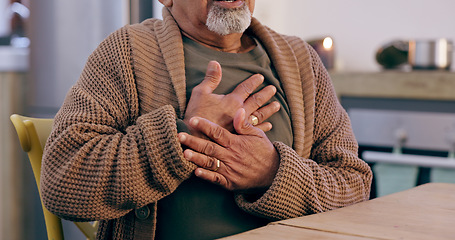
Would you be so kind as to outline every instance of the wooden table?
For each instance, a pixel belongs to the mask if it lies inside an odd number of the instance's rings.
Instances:
[[[455,184],[437,183],[429,183],[412,189],[378,198],[339,209],[323,213],[275,222],[263,227],[240,234],[225,238],[222,240],[283,239],[379,239],[410,239],[415,240],[422,239],[455,239]]]

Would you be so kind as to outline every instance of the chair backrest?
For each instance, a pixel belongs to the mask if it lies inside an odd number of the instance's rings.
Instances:
[[[38,118],[34,118],[13,114],[10,118],[16,130],[21,147],[28,155],[32,168],[38,189],[41,196],[40,185],[41,164],[44,146],[48,137],[52,129],[53,119]],[[48,239],[56,239],[54,240],[64,239],[61,219],[50,212],[42,205],[48,237]],[[89,239],[95,239],[96,232],[98,227],[98,222],[91,223],[87,222],[74,222],[84,235]]]

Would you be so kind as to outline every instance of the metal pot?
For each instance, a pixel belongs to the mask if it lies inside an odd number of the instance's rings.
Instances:
[[[451,66],[452,60],[452,51],[453,45],[451,41],[443,38],[435,40],[411,40],[409,43],[409,51],[408,58],[410,64],[413,69],[436,69],[449,70]]]

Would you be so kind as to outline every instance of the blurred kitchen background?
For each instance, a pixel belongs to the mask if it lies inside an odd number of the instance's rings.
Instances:
[[[362,157],[369,161],[375,170],[375,183],[371,197],[384,195],[430,181],[452,181],[454,165],[453,153],[455,149],[455,75],[452,61],[453,53],[451,44],[455,39],[455,0],[378,0],[374,1],[354,0],[339,1],[335,0],[314,1],[306,0],[257,0],[255,15],[263,23],[284,34],[296,35],[309,42],[315,47],[329,69],[339,98],[351,117],[355,133],[360,145]],[[161,17],[161,7],[157,0],[0,0],[0,204],[0,240],[21,239],[46,239],[46,234],[38,194],[28,160],[21,150],[9,117],[13,113],[37,117],[53,117],[58,110],[69,88],[76,82],[88,56],[107,35],[125,24],[136,23],[150,17]],[[75,233],[68,239],[83,239]],[[418,45],[416,49],[408,48],[413,41]],[[417,63],[408,60],[413,53],[413,58]],[[69,232],[73,227],[65,225]]]

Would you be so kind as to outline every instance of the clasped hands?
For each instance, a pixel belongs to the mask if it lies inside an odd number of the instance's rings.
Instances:
[[[190,129],[192,135],[185,133],[179,133],[179,141],[188,148],[184,151],[184,155],[187,160],[195,163],[198,167],[195,171],[196,176],[219,185],[229,190],[248,193],[260,192],[269,187],[273,181],[279,165],[279,157],[273,145],[264,133],[272,129],[272,124],[265,121],[280,109],[280,105],[277,101],[264,106],[276,92],[276,87],[268,86],[253,94],[254,90],[260,86],[264,80],[262,75],[257,74],[252,76],[237,86],[231,93],[224,95],[214,94],[213,92],[221,81],[222,76],[220,64],[212,60],[208,66],[204,80],[194,88],[185,113],[184,121]],[[253,115],[258,119],[252,119]]]

